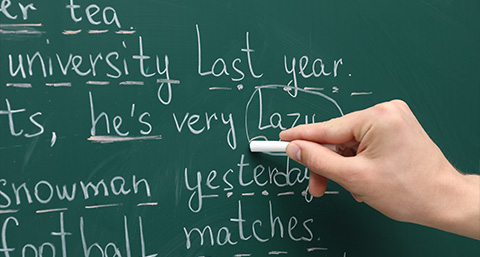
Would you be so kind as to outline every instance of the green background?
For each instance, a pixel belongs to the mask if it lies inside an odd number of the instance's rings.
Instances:
[[[62,256],[62,240],[68,256],[85,256],[84,248],[93,245],[90,256],[102,256],[95,242],[114,257],[114,243],[122,256],[144,256],[155,254],[162,256],[268,256],[276,253],[286,256],[478,256],[480,252],[478,241],[429,228],[394,221],[363,204],[356,203],[349,193],[332,182],[327,189],[331,193],[307,203],[302,195],[308,183],[302,179],[293,185],[274,184],[241,186],[239,178],[242,157],[244,181],[252,181],[255,167],[266,167],[259,182],[272,181],[268,174],[293,169],[304,171],[303,167],[284,157],[249,153],[248,139],[259,135],[276,141],[281,127],[258,128],[281,120],[286,128],[291,125],[297,112],[301,117],[296,124],[325,120],[393,99],[402,99],[407,102],[425,129],[455,167],[466,173],[479,173],[480,5],[479,1],[206,1],[143,1],[76,1],[75,17],[83,17],[80,22],[73,22],[67,1],[35,1],[27,20],[23,20],[16,0],[7,10],[18,18],[10,19],[0,13],[0,111],[0,206],[0,218],[12,256],[21,256],[23,248],[30,257],[43,246],[43,256],[50,256],[53,244],[57,256]],[[161,140],[141,140],[103,144],[90,141],[92,121],[89,93],[93,98],[95,115],[105,112],[109,116],[110,135],[114,135],[113,122],[115,116],[123,117],[120,130],[136,138],[149,128],[137,118],[148,111],[144,118],[152,127],[149,136],[161,135]],[[139,37],[142,41],[147,74],[154,72],[156,55],[164,68],[164,57],[168,54],[170,79],[181,82],[172,86],[172,99],[168,105],[158,100],[160,74],[147,78],[140,74],[140,62],[131,57],[139,54]],[[65,64],[70,54],[82,56],[81,71],[90,68],[89,53],[95,57],[100,52],[102,56],[96,67],[96,74],[81,76],[69,67],[67,75],[62,74],[57,61],[57,54]],[[307,74],[316,58],[322,59],[327,72],[333,72],[333,61],[343,60],[336,75],[304,78],[298,73],[301,56],[308,56]],[[197,25],[201,40],[203,72],[209,71],[216,60],[222,57],[231,76],[199,76]],[[187,208],[192,193],[185,184],[195,185],[198,173],[202,179],[202,209],[196,213]],[[33,56],[37,51],[47,63],[52,59],[53,73],[44,77],[37,59],[29,75],[26,55]],[[101,188],[98,195],[85,200],[80,183],[97,183],[103,179],[109,191],[108,197]],[[299,91],[293,98],[284,88],[293,77],[284,70],[292,67],[292,58],[296,59],[297,84],[301,88],[317,88]],[[214,232],[214,246],[206,235],[202,246],[198,233],[192,232],[191,247],[187,247],[186,231],[207,226]],[[74,183],[77,191],[74,201],[58,200],[55,186],[71,188]],[[115,10],[122,28],[103,22],[102,11],[107,5]],[[109,184],[116,176],[125,179],[126,195],[114,195]],[[14,69],[18,64],[18,54],[23,56],[26,78],[10,73],[9,55],[13,58]],[[106,64],[106,54],[117,52],[119,58],[109,57],[122,72],[119,78],[108,77],[116,72]],[[179,130],[186,113],[200,116],[192,128],[203,132],[194,135],[188,128],[188,117]],[[89,22],[84,10],[93,3],[101,9],[93,18],[97,25]],[[147,180],[151,192],[148,196],[143,183],[134,194],[132,177]],[[17,200],[13,188],[24,184],[29,190],[31,204],[22,188]],[[100,117],[96,135],[106,135],[106,122]],[[40,130],[29,118],[39,112],[33,119],[44,128],[40,136],[24,137]],[[277,222],[272,236],[271,223],[276,216],[282,221],[283,237]],[[241,82],[231,63],[240,57],[236,65],[245,75]],[[71,82],[71,87],[48,87],[45,83]],[[247,32],[251,65],[259,79],[251,76],[247,54]],[[236,245],[219,245],[227,236],[227,229]],[[213,169],[217,175],[210,184],[220,188],[210,189],[206,184]],[[253,235],[252,225],[256,220],[256,234],[269,241],[260,243]],[[49,198],[48,183],[53,189],[52,199],[45,204],[36,200]],[[87,81],[110,81],[108,86],[90,85]],[[125,81],[143,81],[141,86],[120,85]],[[12,87],[10,83],[31,83],[31,88]],[[223,113],[225,122],[231,114],[234,131],[222,121]],[[207,128],[205,113],[216,116]],[[11,135],[10,126],[13,122],[17,133],[23,130],[20,136]],[[75,35],[64,35],[65,30],[83,30]],[[129,75],[123,72],[123,58],[128,63]],[[67,235],[58,237],[62,221]],[[116,206],[91,209],[85,207],[111,204]],[[8,116],[7,102],[11,110],[25,110]],[[90,34],[88,30],[109,30],[100,34]],[[237,221],[240,202],[243,222]],[[135,31],[131,34],[116,34],[118,30]],[[233,190],[223,181],[225,173]],[[53,131],[57,139],[52,147]],[[144,207],[139,203],[156,203]],[[117,190],[121,180],[115,180]],[[17,32],[24,29],[32,33]],[[24,24],[16,27],[7,24]]]

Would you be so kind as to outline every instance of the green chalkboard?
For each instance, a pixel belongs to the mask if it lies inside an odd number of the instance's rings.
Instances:
[[[365,205],[357,203],[349,193],[334,183],[329,183],[326,196],[314,200],[307,194],[308,170],[283,155],[251,154],[248,149],[248,140],[254,138],[278,139],[278,132],[294,125],[322,121],[393,99],[403,99],[408,103],[426,130],[458,169],[468,173],[479,173],[480,4],[478,0],[455,1],[441,0],[413,1],[248,1],[64,0],[60,1],[0,0],[0,256],[127,256],[386,256],[480,256],[478,241],[429,228],[393,221]]]

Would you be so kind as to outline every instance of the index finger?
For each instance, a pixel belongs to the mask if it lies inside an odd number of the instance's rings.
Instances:
[[[280,139],[284,141],[303,140],[321,143],[336,144],[343,144],[354,140],[360,143],[362,135],[362,131],[366,131],[365,127],[369,127],[362,111],[357,112],[354,112],[341,117],[332,119],[328,121],[318,123],[301,125],[295,127],[281,132],[280,135]]]

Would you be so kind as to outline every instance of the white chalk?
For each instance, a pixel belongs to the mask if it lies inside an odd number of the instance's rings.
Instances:
[[[289,143],[290,142],[278,141],[251,141],[250,144],[250,151],[253,152],[285,152],[286,148]]]
[[[286,152],[287,144],[288,146],[289,142],[279,141],[251,141],[250,144],[250,151],[253,152]],[[337,149],[336,145],[326,144],[321,144],[325,147],[326,147],[335,152],[337,151]]]

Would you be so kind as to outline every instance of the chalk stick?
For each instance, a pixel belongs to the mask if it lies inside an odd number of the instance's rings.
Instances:
[[[253,152],[285,152],[288,144],[289,144],[289,142],[281,141],[251,141],[250,144],[250,151]],[[321,144],[325,147],[326,147],[335,152],[337,151],[337,149],[336,145],[328,144]]]
[[[250,151],[253,152],[285,152],[286,148],[289,143],[290,142],[278,141],[251,141],[250,144]]]

